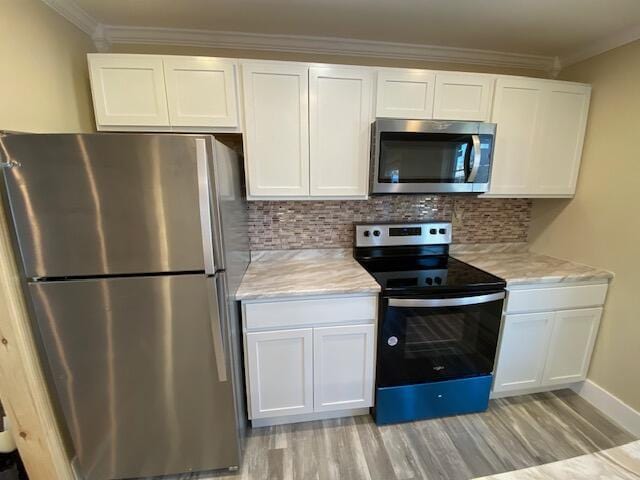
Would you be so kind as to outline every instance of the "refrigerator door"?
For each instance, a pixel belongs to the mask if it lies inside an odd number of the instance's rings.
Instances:
[[[215,245],[215,263],[218,268],[226,271],[229,290],[233,297],[240,283],[249,262],[249,256],[248,213],[243,179],[242,160],[231,148],[216,140],[212,145],[214,153],[208,157],[211,158],[212,188],[215,199],[213,203],[215,231],[220,232],[214,239],[221,243]]]
[[[216,289],[216,276],[178,275],[45,282],[29,283],[29,290],[64,416],[73,442],[81,472],[89,480],[101,480],[151,476],[229,467],[240,464],[232,383],[227,375],[228,363],[221,338],[224,332],[218,299],[225,296]]]
[[[0,150],[4,162],[13,162],[14,168],[4,169],[7,193],[26,277],[46,277],[87,276],[152,272],[213,271],[212,233],[206,156],[212,154],[212,137],[182,135],[104,134],[19,134],[0,137]]]

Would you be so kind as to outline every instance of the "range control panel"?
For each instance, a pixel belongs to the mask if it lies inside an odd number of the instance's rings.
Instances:
[[[362,224],[356,225],[355,231],[356,237],[356,247],[389,246],[451,244],[451,222],[428,222],[426,223],[411,223],[401,224],[397,223],[383,224]]]

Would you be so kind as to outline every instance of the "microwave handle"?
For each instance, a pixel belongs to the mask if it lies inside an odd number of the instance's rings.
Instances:
[[[505,298],[505,292],[500,292],[498,293],[488,294],[470,297],[447,298],[433,299],[416,299],[394,298],[388,298],[388,304],[391,307],[446,307],[472,305],[487,303]]]
[[[474,153],[472,166],[469,174],[467,178],[467,183],[473,183],[477,175],[481,162],[481,146],[480,139],[479,135],[472,135],[471,138],[472,138],[473,150]]]

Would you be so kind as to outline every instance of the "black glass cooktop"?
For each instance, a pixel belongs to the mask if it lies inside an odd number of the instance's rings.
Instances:
[[[437,255],[415,256],[408,255],[383,257],[361,258],[356,257],[363,266],[377,281],[386,293],[423,293],[431,291],[438,292],[471,291],[503,288],[507,285],[504,280],[447,255]]]

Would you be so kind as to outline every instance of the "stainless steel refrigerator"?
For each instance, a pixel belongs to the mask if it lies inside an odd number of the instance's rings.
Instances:
[[[240,464],[240,442],[245,420],[238,310],[233,297],[248,262],[246,207],[243,190],[241,163],[234,151],[207,135],[89,134],[13,134],[0,137],[0,160],[4,177],[4,203],[13,228],[26,293],[50,386],[64,419],[80,474],[90,480],[129,478],[234,467]]]

